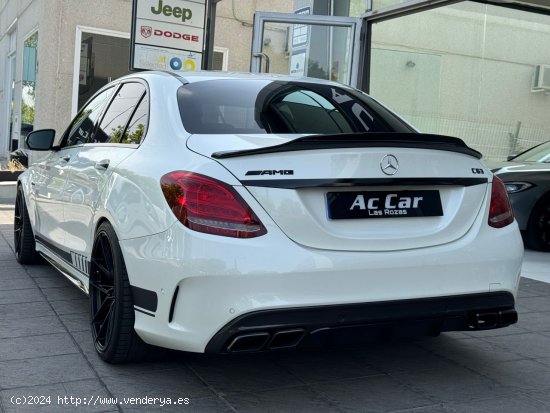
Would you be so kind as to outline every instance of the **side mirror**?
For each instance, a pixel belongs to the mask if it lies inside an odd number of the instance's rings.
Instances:
[[[39,151],[46,151],[51,150],[53,143],[55,135],[55,130],[51,129],[42,129],[40,130],[32,131],[27,135],[26,140],[27,147],[32,150]]]

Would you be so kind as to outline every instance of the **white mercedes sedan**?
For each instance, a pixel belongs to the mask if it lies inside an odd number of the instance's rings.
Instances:
[[[237,74],[141,72],[118,79],[102,88],[86,103],[65,131],[38,130],[28,134],[27,143],[37,161],[20,176],[17,187],[14,230],[17,260],[30,265],[40,254],[89,296],[91,331],[97,352],[104,361],[115,363],[138,359],[152,345],[192,352],[237,353],[366,342],[373,339],[504,327],[517,322],[516,297],[523,254],[522,242],[503,183],[480,161],[481,154],[454,137],[422,134],[367,94],[337,83],[304,78]]]

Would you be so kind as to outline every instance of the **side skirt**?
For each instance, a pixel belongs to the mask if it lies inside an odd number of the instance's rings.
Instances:
[[[82,272],[76,268],[70,263],[51,250],[38,239],[36,239],[36,249],[47,261],[70,281],[86,294],[90,294],[88,288],[89,280],[88,275]]]

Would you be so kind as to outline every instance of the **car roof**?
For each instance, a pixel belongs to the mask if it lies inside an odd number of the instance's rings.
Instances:
[[[183,83],[194,83],[206,81],[226,79],[245,80],[287,81],[314,83],[318,84],[320,83],[329,85],[346,86],[337,82],[305,77],[298,77],[286,75],[274,74],[258,74],[238,72],[208,71],[182,72],[181,74],[167,71],[142,71],[119,78],[119,80],[135,77],[147,79],[167,77],[177,78]]]

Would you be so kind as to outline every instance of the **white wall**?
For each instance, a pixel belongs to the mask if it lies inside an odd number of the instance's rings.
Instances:
[[[488,158],[505,158],[511,148],[509,133],[515,133],[517,122],[523,122],[519,146],[526,147],[550,138],[550,95],[531,92],[535,64],[550,63],[550,16],[541,15],[474,3],[461,3],[377,24],[373,28],[373,52],[371,93],[401,113],[426,131],[458,135],[484,151]],[[408,61],[414,61],[415,67],[406,67]],[[384,60],[375,60],[376,55],[384,55]]]

